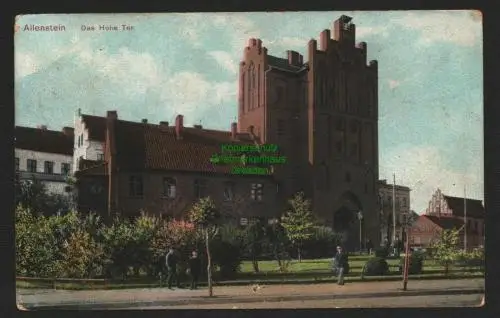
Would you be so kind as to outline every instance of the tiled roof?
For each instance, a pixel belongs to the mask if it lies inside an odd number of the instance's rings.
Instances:
[[[15,148],[35,151],[49,153],[59,154],[73,156],[74,140],[72,135],[67,135],[62,132],[36,128],[15,126]]]
[[[83,121],[89,133],[89,139],[91,140],[103,142],[105,141],[106,123],[106,119],[107,118],[103,117],[88,115],[81,115]]]
[[[428,215],[423,215],[419,217],[425,217],[427,218],[441,228],[445,230],[458,229],[460,229],[464,224],[463,220],[455,218],[456,217],[440,217]]]
[[[467,215],[469,217],[478,218],[482,219],[485,218],[485,211],[481,201],[473,199],[466,199],[466,205],[465,203]],[[453,211],[453,216],[464,217],[464,198],[455,197],[449,196],[444,195],[443,197],[447,202],[449,208]]]
[[[267,61],[269,66],[274,67],[290,72],[297,73],[307,68],[307,63],[303,65],[300,67],[290,65],[287,59],[277,57],[270,55],[267,56],[268,60]]]
[[[175,134],[175,127],[162,128],[158,125],[117,120],[115,128],[116,163],[119,168],[125,170],[166,170],[189,171],[213,173],[230,173],[230,167],[226,165],[214,165],[209,161],[214,153],[221,153],[221,143],[243,143],[248,144],[252,143],[248,134],[239,134],[239,140],[235,141],[231,137],[230,132],[184,127],[182,131],[182,139],[178,140]]]

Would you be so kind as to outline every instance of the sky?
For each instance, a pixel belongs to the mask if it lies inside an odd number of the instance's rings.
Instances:
[[[207,128],[229,130],[231,122],[237,121],[238,66],[249,38],[261,38],[270,55],[285,57],[286,50],[297,50],[307,59],[307,42],[313,38],[318,39],[322,29],[331,29],[334,21],[343,14],[353,17],[356,28],[356,40],[368,43],[368,59],[378,59],[379,71],[379,152],[380,178],[392,182],[394,173],[397,183],[411,188],[411,208],[420,214],[425,209],[433,192],[439,187],[445,194],[463,197],[465,188],[467,197],[483,200],[483,99],[482,22],[481,15],[474,11],[414,11],[356,12],[323,12],[146,14],[26,15],[16,18],[19,29],[15,34],[15,90],[16,124],[33,127],[43,124],[54,130],[73,125],[75,113],[80,108],[83,113],[104,116],[107,110],[117,110],[120,119],[136,121],[146,118],[150,122],[168,121],[173,123],[176,114],[182,114],[186,125],[201,124]],[[65,25],[65,31],[40,32],[24,30],[25,25]],[[100,25],[132,26],[134,30],[116,31],[89,31],[87,27]]]

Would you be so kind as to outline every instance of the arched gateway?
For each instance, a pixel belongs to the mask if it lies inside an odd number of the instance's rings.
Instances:
[[[352,251],[358,249],[360,245],[360,221],[358,217],[358,213],[364,211],[361,203],[355,194],[347,190],[339,199],[340,203],[341,203],[340,208],[333,212],[333,228],[336,233],[341,233],[343,238],[342,243],[347,251]]]

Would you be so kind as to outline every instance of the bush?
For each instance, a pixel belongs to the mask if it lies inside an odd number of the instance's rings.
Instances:
[[[389,255],[389,248],[385,247],[379,247],[375,249],[374,253],[375,257],[380,258],[386,259]]]
[[[339,234],[335,233],[330,227],[324,226],[315,226],[314,229],[313,235],[311,239],[305,242],[303,248],[304,258],[313,259],[323,258],[327,257],[331,257],[335,252],[336,246],[340,244],[340,238]]]
[[[245,231],[231,225],[221,226],[218,236],[211,242],[210,248],[212,255],[213,264],[219,268],[218,277],[224,279],[234,277],[240,268],[243,248],[245,243]]]
[[[71,234],[69,239],[65,245],[63,260],[61,268],[64,276],[75,278],[90,278],[100,276],[103,270],[104,252],[102,246],[95,241],[87,231],[77,230],[76,232]]]
[[[409,269],[408,274],[412,275],[421,274],[423,271],[424,254],[419,252],[415,252],[411,254],[409,261]],[[404,265],[405,258],[401,258],[399,268],[400,273],[403,273]]]
[[[387,262],[384,258],[378,257],[371,257],[366,263],[363,269],[363,275],[366,276],[383,276],[388,274],[389,272],[389,266]]]

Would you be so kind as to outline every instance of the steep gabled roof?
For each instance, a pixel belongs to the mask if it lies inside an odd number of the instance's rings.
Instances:
[[[74,140],[73,136],[62,132],[44,129],[27,127],[15,126],[15,148],[40,152],[73,156]]]
[[[439,227],[444,230],[460,229],[464,224],[463,220],[452,217],[440,217],[428,215],[422,215],[419,217],[423,217],[428,219],[438,226]]]
[[[453,215],[459,217],[464,217],[464,208],[466,208],[467,216],[470,217],[484,219],[485,217],[485,211],[481,201],[473,199],[466,199],[464,207],[464,198],[448,196],[443,194],[443,196],[447,203],[449,208],[453,211]]]

